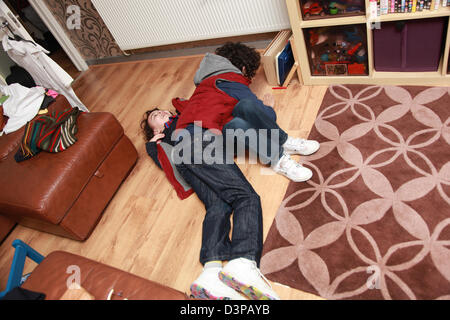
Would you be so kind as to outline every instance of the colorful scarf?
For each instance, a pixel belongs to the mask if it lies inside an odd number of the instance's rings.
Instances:
[[[75,136],[78,130],[76,123],[78,117],[82,112],[77,108],[71,108],[58,113],[54,112],[50,115],[42,115],[27,124],[25,128],[25,132],[19,149],[15,156],[16,161],[19,162],[29,159],[43,150],[52,153],[62,152],[74,144],[78,140]]]

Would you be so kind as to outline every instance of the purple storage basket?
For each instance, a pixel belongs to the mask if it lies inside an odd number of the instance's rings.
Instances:
[[[391,22],[383,22],[380,29],[375,29],[373,33],[374,63],[374,67],[376,71],[398,72],[415,72],[438,71],[447,24],[447,18],[434,18]]]

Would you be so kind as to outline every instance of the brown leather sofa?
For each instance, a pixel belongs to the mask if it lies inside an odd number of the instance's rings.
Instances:
[[[34,270],[22,286],[22,288],[36,292],[44,293],[46,296],[46,300],[59,300],[64,295],[68,288],[68,284],[72,284],[78,276],[80,281],[78,284],[97,300],[107,300],[108,296],[111,296],[111,300],[187,300],[188,298],[184,293],[157,283],[100,263],[85,258],[80,256],[60,251],[55,251],[47,256]],[[113,289],[114,294],[110,295]],[[74,274],[79,271],[78,275]]]
[[[112,114],[104,112],[82,113],[77,120],[78,130],[76,143],[65,151],[55,154],[43,152],[26,161],[17,163],[14,158],[24,133],[24,129],[0,137],[0,215],[27,227],[81,241],[87,239],[94,229],[108,203],[136,163],[138,156],[135,148],[124,132],[123,128]],[[70,105],[64,96],[59,96],[48,111],[68,109]]]

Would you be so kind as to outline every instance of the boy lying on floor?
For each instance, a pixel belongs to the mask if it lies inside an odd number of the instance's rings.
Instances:
[[[202,246],[200,254],[200,261],[204,266],[204,271],[191,286],[191,293],[197,299],[242,299],[242,294],[251,299],[280,299],[258,269],[261,256],[263,240],[261,201],[259,197],[237,166],[228,155],[234,156],[234,147],[232,151],[225,149],[221,156],[214,154],[215,160],[219,159],[223,161],[209,161],[208,157],[197,157],[205,154],[212,138],[220,140],[222,131],[226,141],[236,142],[235,130],[240,129],[245,132],[266,130],[266,135],[257,135],[257,143],[252,143],[249,139],[245,139],[245,146],[255,152],[272,167],[275,172],[282,174],[297,182],[310,180],[312,172],[291,159],[289,155],[294,153],[308,155],[317,151],[319,146],[318,142],[291,138],[276,124],[276,115],[272,108],[264,105],[251,91],[248,87],[260,64],[260,54],[253,49],[239,43],[228,43],[212,54],[206,54],[194,79],[197,88],[189,100],[174,99],[173,103],[179,114],[173,115],[169,112],[156,109],[147,112],[141,125],[149,142],[145,145],[148,153],[159,167],[166,172],[174,168],[192,188],[206,207],[206,215],[203,223]],[[160,146],[164,143],[176,147],[184,161],[176,161],[170,166],[161,162],[161,154],[166,151]],[[233,224],[232,239],[229,239],[231,214],[233,214]],[[230,262],[222,269],[222,261]],[[267,150],[276,151],[269,154]]]

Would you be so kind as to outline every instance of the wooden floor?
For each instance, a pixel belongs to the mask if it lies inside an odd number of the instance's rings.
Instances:
[[[92,111],[108,111],[116,116],[139,152],[139,159],[136,166],[108,206],[100,222],[89,239],[82,243],[47,234],[18,226],[0,247],[0,291],[5,288],[13,251],[11,244],[14,239],[21,239],[44,255],[56,250],[63,250],[90,258],[169,286],[184,292],[189,292],[189,287],[203,269],[199,261],[202,222],[205,208],[195,195],[184,201],[179,200],[163,174],[146,154],[144,141],[138,125],[145,111],[155,106],[172,110],[171,101],[173,97],[189,97],[194,90],[193,77],[202,57],[194,56],[108,65],[93,66],[79,77],[74,87],[77,94]],[[287,90],[273,90],[267,83],[261,69],[251,87],[258,96],[274,92],[279,123],[292,136],[307,137],[313,125],[317,112],[327,88],[322,86],[302,87],[295,78]],[[261,165],[238,164],[261,198],[264,218],[264,238],[266,237],[289,182],[286,178],[278,175],[265,175]],[[318,297],[273,283],[274,290],[284,299],[315,299]],[[35,265],[28,262],[25,272],[31,272]]]

